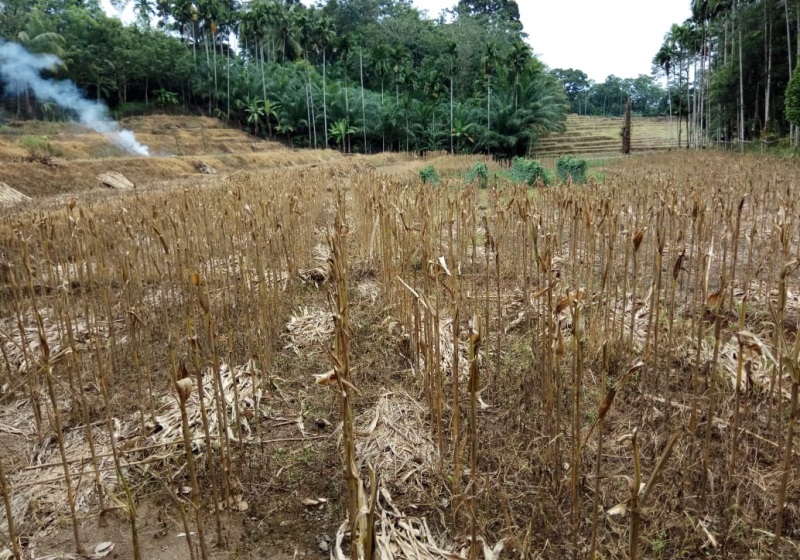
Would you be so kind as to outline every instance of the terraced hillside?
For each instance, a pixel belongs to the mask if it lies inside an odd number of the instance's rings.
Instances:
[[[623,123],[623,118],[570,115],[567,119],[566,130],[563,134],[551,135],[540,140],[534,152],[536,157],[550,157],[564,155],[615,155],[620,153],[621,147],[620,133]],[[676,146],[676,130],[672,127],[672,137],[668,118],[660,117],[632,118],[632,153],[664,150]]]
[[[156,182],[178,180],[197,180],[212,172],[227,173],[241,170],[310,165],[340,158],[340,154],[333,150],[294,150],[281,143],[262,140],[212,118],[197,116],[152,115],[125,119],[119,122],[121,127],[133,131],[140,142],[148,146],[152,157],[131,156],[115,146],[101,134],[89,131],[75,123],[31,121],[12,122],[0,127],[0,182],[31,198],[102,188],[97,175],[108,172],[121,173],[135,185],[142,186]]]

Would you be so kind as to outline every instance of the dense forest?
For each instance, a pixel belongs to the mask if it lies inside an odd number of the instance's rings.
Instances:
[[[532,53],[520,22],[518,4],[512,0],[463,0],[434,20],[414,8],[409,0],[329,0],[309,8],[294,0],[256,0],[242,4],[235,0],[136,0],[137,22],[129,26],[106,14],[97,0],[1,0],[0,5],[0,38],[19,43],[33,53],[53,53],[63,62],[50,70],[53,78],[72,80],[90,97],[105,101],[119,117],[153,108],[197,110],[247,127],[254,133],[300,146],[337,147],[345,151],[418,150],[479,151],[507,157],[526,153],[541,135],[561,129],[569,106],[562,84]],[[63,118],[57,106],[18,92],[5,96],[5,113],[25,118]]]
[[[682,123],[679,142],[688,146],[761,139],[768,142],[795,132],[790,120],[800,121],[800,75],[793,96],[785,94],[800,55],[800,0],[691,0],[692,18],[671,28],[653,59],[653,74],[594,82],[580,69],[549,69],[533,55],[514,0],[454,0],[453,8],[432,18],[415,8],[409,0],[322,0],[313,8],[294,0],[133,0],[136,22],[128,25],[106,14],[98,0],[0,0],[0,40],[18,43],[31,52],[55,54],[63,61],[49,70],[49,78],[72,80],[87,96],[107,102],[117,117],[156,110],[197,110],[250,129],[253,133],[299,146],[334,147],[347,151],[408,150],[446,150],[456,152],[485,152],[507,157],[527,153],[542,135],[562,129],[566,112],[588,115],[622,116],[629,97],[634,115],[670,115]],[[67,117],[53,103],[38,101],[28,92],[10,94],[8,86],[2,96],[3,117],[58,119]],[[114,0],[119,9],[131,1]]]
[[[773,141],[790,133],[792,126],[787,117],[786,90],[800,56],[800,3],[796,0],[691,0],[692,17],[683,23],[673,25],[654,59],[654,68],[668,80],[670,96],[669,108],[676,117],[684,120],[689,131],[682,141],[688,146],[704,145],[708,142],[730,142],[754,140]],[[794,104],[800,110],[800,95]]]

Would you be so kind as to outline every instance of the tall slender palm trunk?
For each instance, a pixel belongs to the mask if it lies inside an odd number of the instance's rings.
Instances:
[[[367,153],[366,121],[365,110],[364,84],[363,65],[363,51],[359,51],[360,75],[361,92],[362,114],[362,125],[364,148],[364,153]]]
[[[327,107],[326,77],[326,49],[323,48],[323,82],[322,80],[323,88],[323,113],[324,123],[325,145],[326,149],[328,146],[327,136],[328,132]]]

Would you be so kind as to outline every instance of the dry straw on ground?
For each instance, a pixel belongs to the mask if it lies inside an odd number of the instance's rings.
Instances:
[[[24,534],[42,536],[58,530],[58,523],[67,512],[63,465],[52,432],[41,442],[37,441],[34,421],[27,402],[21,401],[5,407],[6,413],[0,425],[0,432],[11,436],[25,449],[26,459],[8,475],[12,493],[12,514],[19,530]],[[180,408],[175,394],[164,394],[154,417],[142,418],[137,414],[113,421],[114,430],[113,439],[126,478],[176,481],[182,470],[183,440]],[[66,429],[64,435],[67,459],[72,477],[75,481],[76,505],[81,515],[88,515],[96,510],[98,503],[97,492],[113,497],[121,492],[114,464],[110,437],[105,422],[98,422],[93,430],[94,455],[88,442],[85,426],[79,425]],[[228,419],[227,440],[239,443],[253,442],[252,422],[259,407],[263,394],[260,384],[260,373],[252,363],[232,368],[221,363],[219,377],[222,382],[218,392],[212,371],[204,371],[202,396],[204,405],[208,410],[216,410],[218,393],[222,398],[221,407]],[[203,457],[207,443],[206,430],[214,447],[221,443],[221,427],[213,414],[205,427],[202,423],[199,394],[194,390],[186,405],[192,449],[199,460]],[[0,525],[5,523],[5,513],[0,510]],[[94,475],[95,466],[101,475],[99,481]],[[68,409],[70,404],[65,401],[61,409]]]
[[[30,197],[12,188],[8,185],[6,183],[0,182],[0,205],[6,205],[10,206],[30,201]]]
[[[109,490],[108,506],[136,504],[122,489],[125,479],[134,495],[146,481],[172,476],[187,487],[182,461],[197,457],[197,490],[173,503],[188,535],[204,526],[209,539],[222,530],[216,504],[241,492],[253,511],[266,512],[247,535],[313,550],[315,533],[333,534],[346,516],[333,555],[372,550],[362,536],[373,533],[380,557],[438,559],[502,554],[530,558],[603,558],[709,556],[790,558],[800,542],[797,431],[800,345],[798,338],[800,278],[797,166],[778,159],[720,154],[669,154],[615,162],[602,183],[534,189],[497,182],[483,190],[454,176],[475,163],[475,158],[437,158],[449,175],[437,188],[417,182],[418,160],[372,156],[343,161],[335,155],[304,152],[292,164],[313,166],[199,177],[187,158],[154,161],[150,173],[188,174],[174,183],[51,202],[0,220],[4,262],[0,308],[4,365],[0,464],[21,493],[25,468],[36,464],[38,510],[15,500],[12,514],[35,529],[69,516],[66,502],[47,503],[67,461],[80,517],[100,513],[95,478]],[[202,159],[224,174],[240,155],[221,155]],[[327,430],[342,421],[344,462]],[[113,435],[120,448],[120,474],[107,456]],[[319,497],[313,513],[297,501],[299,495]],[[184,394],[186,435],[174,391]],[[337,390],[315,387],[312,374],[330,368],[319,380]],[[84,447],[91,427],[96,459]],[[185,434],[196,454],[182,454]],[[641,499],[636,485],[652,479]],[[222,364],[249,364],[228,372]],[[319,435],[306,422],[313,413]]]

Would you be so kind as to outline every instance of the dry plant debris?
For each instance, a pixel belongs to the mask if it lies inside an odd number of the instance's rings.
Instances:
[[[299,355],[301,350],[312,351],[321,349],[330,342],[334,326],[333,319],[334,313],[318,309],[312,310],[303,307],[298,313],[292,315],[286,325],[286,335],[287,343],[283,348],[289,348]]]
[[[41,442],[37,441],[31,408],[26,400],[5,407],[7,412],[0,424],[0,433],[8,433],[24,442],[28,455],[23,465],[9,472],[8,479],[12,492],[12,516],[23,534],[42,536],[57,530],[57,521],[64,516],[67,501],[63,467],[54,433],[48,434]],[[113,419],[114,430],[113,438],[126,479],[134,476],[161,480],[178,477],[186,464],[182,461],[184,440],[181,430],[181,412],[175,394],[164,394],[154,417],[142,419],[137,413],[123,419]],[[73,481],[77,510],[84,515],[96,510],[98,490],[122,507],[124,501],[115,468],[107,422],[98,422],[93,427],[94,459],[91,451],[85,426],[77,426],[65,430],[64,439],[67,460]],[[249,422],[258,415],[262,399],[260,373],[253,362],[232,368],[223,363],[219,371],[221,406],[227,420],[227,440],[236,443],[253,442],[253,432]],[[206,429],[213,447],[219,446],[223,435],[216,414],[208,413],[208,425],[203,427],[199,394],[195,389],[186,404],[191,443],[195,456],[201,459],[207,446]],[[216,410],[218,401],[213,372],[207,369],[203,374],[202,401],[208,411]],[[233,505],[242,512],[249,506],[236,496]],[[0,526],[6,522],[4,511],[0,507]],[[95,466],[100,475],[99,481],[95,477]],[[65,401],[61,409],[69,408]]]
[[[14,189],[4,182],[0,182],[0,206],[11,206],[30,201],[30,197]]]
[[[42,358],[41,342],[37,325],[33,321],[32,313],[25,312],[19,319],[7,318],[0,321],[0,339],[5,355],[2,368],[7,370],[10,366],[13,375],[23,375],[40,367]],[[40,311],[46,342],[49,348],[51,366],[64,359],[75,350],[82,352],[89,350],[94,336],[99,337],[104,347],[109,337],[109,324],[106,319],[86,321],[83,317],[73,318],[71,322],[72,338],[74,346],[70,344],[67,324],[62,321],[58,321],[53,310],[49,309]],[[115,319],[111,325],[119,332],[121,321]],[[126,339],[123,334],[117,341],[123,344]]]
[[[318,284],[322,284],[328,280],[328,260],[330,257],[330,252],[328,248],[321,244],[317,244],[312,251],[312,255],[313,265],[309,268],[302,268],[298,269],[298,274],[301,279],[305,281],[311,281]]]
[[[435,442],[429,437],[430,428],[425,419],[428,414],[427,409],[404,391],[382,393],[374,407],[357,418],[357,435],[356,450],[360,470],[365,470],[368,464],[375,469],[378,496],[375,541],[378,558],[388,560],[407,558],[415,560],[454,560],[468,558],[468,548],[459,548],[441,537],[437,537],[431,529],[425,516],[408,515],[400,511],[392,498],[392,493],[401,494],[412,502],[416,499],[427,500],[434,492],[431,487],[438,484],[436,474],[439,457]],[[342,546],[349,524],[345,522],[339,528],[331,555],[336,560],[345,560]],[[493,549],[487,546],[483,538],[479,537],[486,560],[496,559],[505,546],[505,540],[499,541]]]
[[[104,186],[112,189],[124,191],[127,190],[131,190],[135,188],[135,184],[122,174],[122,173],[114,171],[108,171],[97,176],[98,181]]]
[[[483,190],[450,180],[435,188],[416,181],[416,163],[395,155],[396,167],[385,168],[385,156],[357,156],[326,167],[320,154],[306,153],[314,167],[250,172],[102,195],[25,204],[0,220],[4,267],[0,271],[0,348],[3,352],[0,444],[10,448],[0,458],[14,492],[12,516],[32,536],[60,521],[98,513],[99,505],[85,431],[93,429],[101,486],[124,504],[108,449],[115,436],[133,492],[155,477],[184,476],[181,413],[171,389],[181,357],[192,356],[186,391],[186,425],[201,471],[223,473],[216,491],[245,479],[246,503],[263,506],[285,489],[303,518],[289,538],[303,538],[318,513],[372,505],[381,557],[448,558],[509,553],[524,558],[678,557],[695,554],[782,558],[796,557],[800,540],[797,427],[800,380],[800,224],[797,214],[800,173],[790,161],[737,154],[667,154],[614,162],[602,184],[536,190],[499,183]],[[272,468],[280,453],[271,446],[261,408],[280,409],[291,437],[275,437],[294,456],[335,457],[334,441],[302,424],[304,415],[343,422],[336,401],[345,391],[356,417],[353,457],[361,481],[374,465],[376,478],[344,500],[319,480],[297,475],[306,459]],[[74,516],[65,511],[58,433],[46,420],[59,420],[78,507]],[[338,390],[311,389],[311,368],[333,347],[332,369],[318,380]],[[332,275],[331,235],[342,239],[350,265]],[[437,167],[455,173],[472,166],[474,157],[437,158]],[[661,475],[642,506],[637,487],[656,471]],[[238,165],[230,154],[205,160],[222,171]],[[193,504],[188,511],[187,537],[203,522]],[[452,517],[440,498],[468,497]],[[220,366],[218,384],[206,372],[222,362],[250,365],[228,370]],[[220,497],[205,486],[194,493],[207,505]],[[231,447],[230,471],[215,462],[226,446]],[[67,345],[62,317],[70,317],[76,339]],[[41,344],[32,309],[40,309],[46,345]],[[161,161],[186,174],[192,159]],[[331,546],[337,559],[347,535],[339,534]],[[263,464],[248,463],[254,448],[263,449]],[[212,412],[204,423],[197,394]],[[675,445],[667,461],[658,464],[667,445]],[[338,297],[335,314],[324,298]],[[253,363],[266,372],[263,387]]]
[[[199,160],[194,160],[193,164],[195,168],[199,173],[212,175],[217,173],[216,169],[205,163]]]
[[[364,469],[368,464],[374,467],[381,487],[405,493],[411,492],[415,495],[421,496],[426,494],[435,472],[438,455],[435,444],[429,436],[430,430],[425,419],[429,411],[405,392],[389,392],[381,395],[373,408],[367,411],[358,418],[356,425],[360,436],[356,443],[356,450],[360,469]]]

